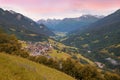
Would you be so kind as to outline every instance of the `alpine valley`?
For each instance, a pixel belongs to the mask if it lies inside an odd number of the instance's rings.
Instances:
[[[46,19],[48,20],[41,19],[35,22],[35,21],[24,15],[20,13],[18,13],[12,10],[5,10],[1,8],[0,9],[0,79],[3,80],[120,80],[120,9],[111,14],[107,15],[109,16],[93,15],[89,14],[74,18],[54,19]]]

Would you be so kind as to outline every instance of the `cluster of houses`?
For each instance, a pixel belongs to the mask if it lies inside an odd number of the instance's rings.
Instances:
[[[51,44],[48,43],[43,45],[43,44],[37,42],[35,43],[30,43],[32,42],[28,43],[28,45],[27,49],[31,54],[32,56],[43,55],[47,55],[48,53],[47,52],[52,49],[52,48]]]
[[[48,53],[46,53],[52,49],[52,45],[49,43],[41,44],[43,43],[37,42],[32,43],[34,42],[26,42],[26,44],[27,46],[23,48],[26,49],[29,53],[30,51],[30,55],[34,56],[43,55],[48,55]]]
[[[104,60],[106,60],[110,62],[111,64],[116,65],[120,65],[120,63],[113,59],[109,57]]]

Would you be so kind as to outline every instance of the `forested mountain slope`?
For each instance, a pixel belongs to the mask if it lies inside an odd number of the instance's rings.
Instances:
[[[63,44],[64,43],[68,45],[74,46],[80,49],[80,52],[85,53],[83,54],[91,59],[102,62],[108,65],[110,66],[108,67],[112,67],[112,68],[116,66],[117,68],[120,65],[119,60],[120,62],[119,56],[120,58],[120,35],[119,37],[120,31],[120,10],[117,10],[117,11],[112,14],[111,14],[104,18],[88,26],[88,28],[82,31],[82,32],[78,30],[74,31],[72,34],[71,33],[67,39],[63,40]]]

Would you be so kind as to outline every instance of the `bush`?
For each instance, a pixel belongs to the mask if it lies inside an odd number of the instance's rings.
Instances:
[[[120,76],[119,75],[107,72],[107,74],[106,72],[104,76],[106,80],[120,80]]]
[[[26,58],[30,55],[25,51],[20,48],[22,48],[21,45],[18,40],[15,36],[16,35],[9,35],[5,33],[4,34],[1,30],[0,33],[0,52],[4,52],[10,54],[16,55]]]

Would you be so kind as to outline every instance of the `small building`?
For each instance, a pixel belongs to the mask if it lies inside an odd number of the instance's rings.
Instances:
[[[95,63],[98,67],[102,69],[105,65],[104,64],[99,62],[95,62]]]

